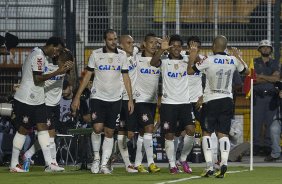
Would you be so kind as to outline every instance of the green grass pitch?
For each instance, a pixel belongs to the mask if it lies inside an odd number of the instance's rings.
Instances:
[[[119,167],[115,168],[113,174],[109,175],[95,174],[91,174],[89,170],[77,170],[73,167],[67,167],[65,172],[59,173],[47,173],[43,172],[43,167],[36,166],[32,166],[30,173],[10,173],[7,167],[0,167],[0,183],[3,184],[70,184],[154,184],[177,183],[210,184],[214,183],[219,184],[223,183],[228,184],[280,184],[282,180],[282,167],[255,167],[253,171],[249,172],[247,167],[228,167],[228,173],[225,178],[221,179],[215,178],[214,177],[204,178],[199,177],[203,169],[200,167],[193,168],[193,174],[186,174],[182,173],[174,175],[168,174],[168,168],[162,168],[161,172],[153,174],[149,173],[143,174],[139,173],[133,174],[126,173],[124,168]],[[242,172],[235,172],[240,171]]]

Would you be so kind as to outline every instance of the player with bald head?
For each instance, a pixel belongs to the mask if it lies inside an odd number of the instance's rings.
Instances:
[[[129,98],[125,88],[123,91],[122,104],[118,128],[118,137],[117,135],[118,146],[122,157],[125,164],[126,170],[129,173],[134,173],[138,172],[131,163],[129,159],[129,156],[127,144],[127,140],[128,140],[132,139],[136,130],[137,124],[137,117],[135,111],[131,114],[129,114],[128,106],[127,106]],[[133,98],[135,101],[134,90],[135,92],[135,87],[137,76],[137,68],[136,70],[137,62],[135,58],[135,57],[138,51],[138,48],[134,47],[134,39],[129,35],[121,35],[119,40],[121,49],[126,52],[128,64],[128,72],[131,82],[132,90],[133,94]]]
[[[220,35],[216,37],[213,41],[213,43],[212,48],[213,52],[224,52],[227,47],[227,38],[224,36]]]
[[[228,42],[225,36],[218,36],[213,40],[212,49],[214,54],[199,62],[194,62],[197,56],[198,48],[193,42],[190,47],[190,52],[188,68],[188,73],[192,74],[195,72],[202,72],[206,74],[206,84],[203,96],[203,107],[205,114],[205,120],[207,135],[203,136],[202,145],[205,150],[204,154],[206,162],[206,168],[202,174],[203,177],[207,177],[213,174],[212,153],[211,146],[212,148],[211,133],[216,132],[219,140],[219,148],[221,155],[220,170],[214,174],[218,178],[223,178],[227,170],[227,164],[230,148],[229,134],[232,116],[233,116],[233,111],[232,78],[234,71],[237,70],[241,73],[248,73],[248,69],[246,64],[241,57],[237,48],[232,48],[233,57],[228,55],[224,52],[227,48],[227,44]]]

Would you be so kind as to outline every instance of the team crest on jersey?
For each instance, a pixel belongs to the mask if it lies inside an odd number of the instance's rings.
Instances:
[[[47,119],[47,126],[50,127],[51,125],[51,120],[49,119]]]
[[[23,123],[26,124],[29,122],[29,118],[26,116],[24,116],[23,119]]]
[[[113,62],[113,58],[108,58],[108,62],[111,63]]]
[[[143,114],[142,117],[143,122],[147,122],[149,119],[147,114]]]
[[[163,96],[165,98],[167,98],[167,93],[164,93]]]
[[[176,70],[178,70],[179,66],[178,64],[174,64],[175,71]]]
[[[165,122],[163,126],[164,130],[166,130],[170,129],[170,123],[169,122]]]
[[[93,112],[91,116],[92,120],[98,119],[97,118],[96,112]]]

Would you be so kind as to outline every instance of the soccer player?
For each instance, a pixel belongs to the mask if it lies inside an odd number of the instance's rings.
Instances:
[[[87,71],[72,102],[72,109],[74,112],[79,108],[80,102],[80,97],[88,82],[93,72],[94,72],[94,80],[91,92],[91,99],[90,103],[91,115],[91,120],[93,124],[93,132],[91,136],[94,154],[94,160],[91,169],[91,173],[98,173],[99,171],[104,174],[111,174],[111,170],[107,167],[107,163],[111,155],[114,141],[113,136],[116,123],[119,122],[122,93],[123,89],[121,79],[122,78],[129,98],[128,103],[128,110],[130,115],[134,111],[134,107],[133,103],[131,85],[130,79],[128,73],[127,57],[125,52],[117,48],[117,36],[115,30],[109,29],[104,32],[105,46],[92,52],[87,68]],[[101,168],[99,167],[100,163],[100,157],[99,153],[101,142],[101,134],[103,130],[105,135],[102,148],[102,153]]]
[[[153,56],[157,49],[157,43],[158,45],[156,34],[150,33],[146,35],[144,40],[142,44],[144,51],[136,56],[137,64],[137,77],[135,94],[136,96],[136,111],[138,119],[138,126],[141,127],[138,138],[137,142],[137,146],[135,162],[135,166],[139,172],[148,172],[144,167],[142,163],[143,156],[141,151],[142,149],[142,144],[144,144],[148,165],[148,171],[154,173],[160,171],[160,168],[156,166],[154,162],[153,153],[153,141],[152,137],[154,128],[154,117],[156,109],[156,105],[158,96],[158,85],[160,74],[160,69],[153,66],[151,66],[150,62]],[[144,132],[144,136],[142,136]]]
[[[204,120],[204,109],[202,105],[203,103],[203,87],[205,87],[205,75],[200,72],[196,72],[192,74],[194,75],[188,75],[189,85],[190,100],[192,105],[192,112],[194,116],[194,121],[196,120],[200,122],[202,133],[203,140],[206,140],[204,136],[209,136],[209,132],[208,134],[206,127]],[[192,44],[198,48],[198,51],[196,59],[198,61],[205,59],[206,57],[200,54],[199,55],[201,44],[200,38],[197,36],[192,36],[187,39],[187,47],[188,51],[186,53],[189,59],[189,52],[191,48],[191,44]],[[217,144],[210,144],[214,147],[207,147],[205,143],[207,142],[203,142],[202,147],[203,145],[203,152],[205,157],[206,155],[207,149],[211,149],[211,150],[213,154],[213,163],[214,165],[216,161],[217,163]],[[215,137],[217,143],[217,137],[212,135],[212,139]]]
[[[51,154],[52,162],[53,164],[58,165],[56,158],[56,153],[55,134],[56,136],[55,128],[55,124],[59,123],[60,115],[60,102],[63,90],[63,82],[66,74],[62,74],[53,77],[45,81],[44,89],[45,95],[45,101],[47,113],[47,125],[49,128],[50,144],[49,146]],[[70,61],[73,62],[73,57],[72,53],[68,50],[64,49],[60,54],[57,59],[48,62],[44,69],[44,74],[48,74],[51,73],[64,65],[65,63]],[[28,151],[24,155],[24,162],[23,166],[24,170],[28,172],[30,164],[31,158],[37,150],[33,144]],[[74,70],[72,69],[73,63],[71,63],[68,65],[71,70],[71,78],[73,79],[74,74]],[[72,79],[72,83],[74,82]]]
[[[124,88],[123,94],[122,107],[121,109],[120,120],[118,128],[118,133],[117,140],[119,149],[124,162],[126,167],[126,171],[130,173],[134,173],[138,172],[131,163],[129,159],[129,156],[127,144],[127,138],[131,140],[134,136],[134,134],[137,129],[137,117],[135,111],[131,114],[129,114],[128,107],[128,101],[129,99],[126,91]],[[128,65],[129,66],[128,71],[131,82],[132,89],[133,93],[133,99],[135,99],[134,93],[136,84],[137,76],[137,63],[135,58],[138,51],[138,48],[133,46],[134,42],[133,38],[129,35],[124,35],[120,36],[120,46],[122,50],[126,52]]]
[[[208,135],[204,137],[203,144],[210,147],[212,143],[210,139],[210,134],[215,131],[217,134],[219,141],[219,147],[221,155],[220,170],[214,174],[218,178],[223,178],[227,170],[227,164],[230,147],[229,134],[232,116],[233,114],[232,85],[232,77],[235,70],[237,70],[242,73],[248,73],[249,71],[246,64],[242,59],[237,48],[232,48],[234,56],[229,56],[224,52],[227,47],[227,40],[225,36],[217,36],[213,41],[212,49],[214,54],[201,61],[196,63],[192,68],[192,66],[197,56],[198,49],[196,44],[192,43],[191,46],[188,67],[187,69],[189,74],[200,71],[204,72],[206,75],[206,85],[204,91],[203,100],[205,104],[205,119]],[[202,175],[207,177],[213,173],[212,154],[210,149],[206,154],[206,161],[207,167]]]
[[[13,140],[13,146],[10,170],[12,172],[25,172],[19,164],[18,159],[20,151],[22,148],[26,138],[27,130],[36,124],[38,132],[38,140],[42,150],[47,167],[44,171],[62,171],[62,168],[52,163],[52,160],[49,145],[49,136],[47,122],[45,100],[44,86],[44,82],[49,79],[58,75],[64,74],[69,68],[70,63],[67,63],[52,72],[48,74],[44,74],[44,69],[47,63],[47,57],[52,58],[57,57],[64,48],[64,42],[60,38],[56,37],[50,37],[47,41],[45,46],[41,48],[35,47],[32,51],[27,57],[23,65],[22,70],[23,71],[21,83],[19,88],[16,92],[14,97],[15,99],[15,106],[16,122],[20,124],[19,128]]]
[[[174,137],[178,127],[182,130],[186,130],[186,134],[184,137],[184,145],[181,154],[180,158],[180,162],[182,166],[185,173],[191,173],[192,170],[186,160],[193,147],[194,139],[195,126],[192,120],[191,107],[188,84],[187,69],[188,63],[184,57],[181,54],[183,42],[182,38],[178,35],[172,35],[170,38],[166,37],[161,42],[161,47],[152,58],[151,63],[152,66],[159,67],[161,68],[162,78],[163,79],[162,86],[163,91],[162,93],[160,114],[161,122],[162,129],[165,134],[165,148],[170,167],[170,173],[173,174],[179,173],[176,164],[175,156]],[[170,51],[168,55],[161,58],[162,54],[166,50]]]

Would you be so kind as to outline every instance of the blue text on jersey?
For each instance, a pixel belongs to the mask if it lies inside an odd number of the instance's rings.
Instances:
[[[214,61],[214,63],[219,64],[234,64],[234,60],[233,59],[229,60],[231,59],[225,59],[215,58]]]
[[[141,68],[140,71],[142,74],[160,74],[160,70],[158,68],[157,70],[153,69]]]
[[[185,71],[183,72],[169,72],[167,73],[168,77],[175,78],[181,78],[186,76],[187,74],[187,72]]]
[[[98,68],[100,70],[114,70],[118,71],[121,70],[121,66],[107,65],[99,65]]]

